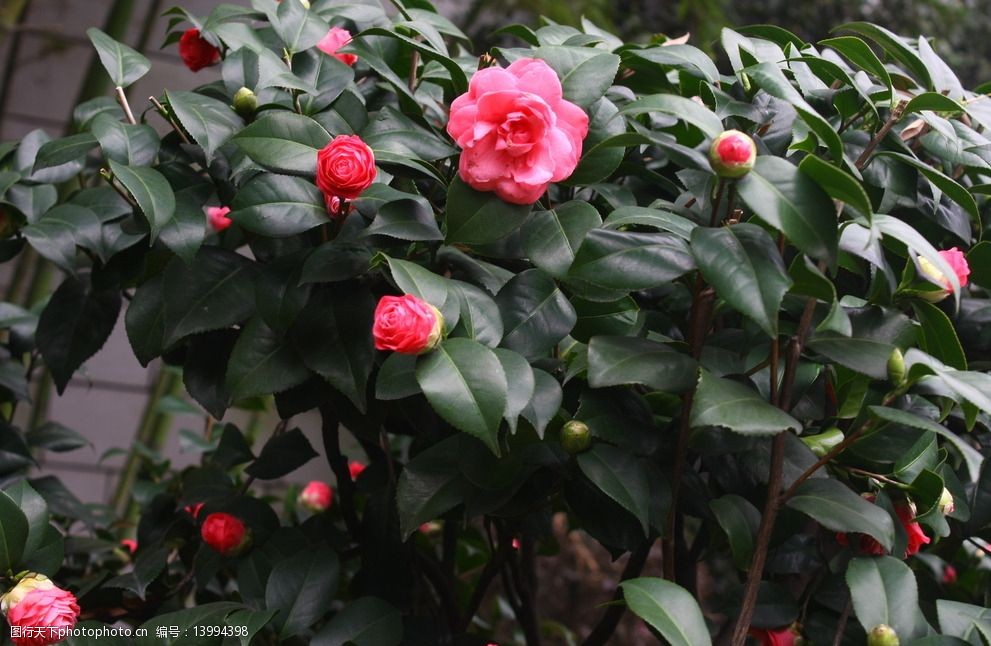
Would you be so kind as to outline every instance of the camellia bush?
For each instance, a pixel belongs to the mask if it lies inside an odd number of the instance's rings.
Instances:
[[[253,0],[250,8],[221,4],[203,18],[175,8],[168,41],[204,83],[192,92],[164,89],[149,103],[127,91],[151,66],[145,57],[94,28],[88,34],[117,91],[77,106],[73,134],[56,140],[38,131],[0,148],[4,260],[35,254],[60,270],[55,293],[0,305],[4,336],[0,383],[6,420],[0,427],[0,605],[13,643],[260,644],[607,644],[625,612],[635,613],[658,640],[672,644],[982,644],[990,641],[991,467],[991,327],[991,246],[983,237],[991,187],[991,97],[964,88],[925,38],[906,39],[867,22],[838,26],[835,37],[814,44],[769,25],[722,32],[720,65],[681,39],[626,44],[592,24],[504,28],[516,44],[478,55],[461,32],[423,0],[383,8],[370,2]],[[83,505],[51,475],[28,478],[34,448],[72,449],[80,439],[63,426],[17,429],[12,420],[33,376],[48,374],[60,392],[123,317],[135,357],[178,376],[207,419],[201,465],[180,471],[147,457],[133,492],[140,515]],[[625,561],[610,604],[571,609],[594,627],[577,635],[543,616],[537,597],[558,568],[552,518]],[[281,499],[261,494],[258,481],[281,479],[312,459],[327,460],[329,476]],[[230,409],[269,407],[280,420],[258,438],[224,419]],[[292,419],[316,410],[323,444],[313,447]]]

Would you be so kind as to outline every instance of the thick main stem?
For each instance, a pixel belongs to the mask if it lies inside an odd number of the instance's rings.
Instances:
[[[626,609],[626,604],[622,603],[623,595],[621,588],[617,585],[611,603],[586,639],[582,642],[582,646],[603,646],[610,639]],[[632,552],[621,576],[620,582],[638,577],[642,571],[654,540],[647,540],[639,548]]]

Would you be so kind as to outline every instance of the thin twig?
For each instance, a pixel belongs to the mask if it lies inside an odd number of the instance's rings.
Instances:
[[[850,614],[852,610],[852,599],[849,598],[843,610],[837,623],[836,633],[831,646],[840,646],[843,640],[843,636],[845,632],[846,625]]]
[[[155,107],[158,112],[170,125],[180,138],[181,141],[186,144],[191,144],[191,142],[182,129],[174,120],[169,112],[154,96],[150,96],[149,100]]]
[[[867,164],[872,153],[886,136],[901,117],[907,104],[906,100],[901,100],[891,111],[889,117],[868,144],[856,161],[855,165],[858,170],[862,170]]]
[[[136,125],[137,123],[127,99],[124,90],[121,86],[117,86],[115,90],[116,98],[118,102],[124,111],[127,121],[132,125]]]

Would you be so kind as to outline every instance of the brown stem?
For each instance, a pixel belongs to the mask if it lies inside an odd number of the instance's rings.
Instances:
[[[785,444],[787,431],[783,431],[774,437],[772,444],[770,470],[765,507],[762,514],[754,551],[749,569],[739,616],[735,625],[731,642],[732,646],[743,646],[747,637],[751,619],[756,606],[757,598],[776,517],[783,500],[781,492]],[[789,343],[783,380],[777,405],[786,412],[790,410],[795,378],[805,338],[811,326],[816,299],[810,298],[806,303],[796,332]],[[772,346],[772,352],[777,345]]]
[[[336,478],[344,522],[353,541],[359,541],[360,535],[360,523],[354,506],[354,485],[351,479],[346,457],[342,453],[340,447],[340,439],[339,420],[329,405],[325,403],[318,406],[321,417],[321,428],[327,460]]]
[[[615,630],[626,609],[626,604],[622,603],[623,597],[622,589],[617,585],[612,598],[612,602],[606,609],[599,621],[588,636],[582,643],[582,646],[601,646],[607,643]],[[629,580],[638,577],[642,571],[654,540],[647,540],[630,555],[621,577],[620,582]]]
[[[843,610],[837,623],[836,633],[832,642],[832,646],[840,646],[843,640],[843,637],[848,619],[852,609],[852,599],[849,598]]]
[[[858,170],[862,170],[867,164],[872,153],[886,136],[901,117],[907,104],[906,100],[902,100],[892,109],[887,120],[878,131],[865,148],[855,163]]]
[[[184,132],[174,120],[167,109],[158,101],[156,97],[150,95],[149,100],[155,107],[157,111],[170,125],[177,134],[182,142],[189,145],[191,142]]]
[[[727,183],[725,178],[720,178],[717,187],[715,196],[712,204],[710,220],[710,227],[715,227],[719,221],[719,217],[718,215],[720,203]]]

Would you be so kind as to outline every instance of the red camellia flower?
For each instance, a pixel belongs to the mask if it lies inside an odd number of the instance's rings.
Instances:
[[[463,180],[478,191],[493,191],[502,199],[513,204],[531,204],[537,201],[551,183],[566,179],[574,172],[582,151],[582,141],[588,133],[588,117],[581,108],[563,98],[561,82],[552,68],[540,59],[525,58],[514,61],[508,68],[491,67],[477,71],[471,79],[468,92],[455,99],[451,106],[447,131],[462,149],[458,171]]]
[[[338,135],[317,153],[317,162],[316,185],[327,195],[349,200],[356,198],[373,183],[377,172],[373,150],[357,135]]]
[[[916,522],[914,509],[910,503],[899,502],[894,505],[895,511],[907,535],[907,544],[903,559],[919,552],[922,545],[927,544],[932,540],[924,532],[920,525]],[[887,551],[873,537],[863,534],[856,534],[859,538],[857,544],[859,553],[867,555],[883,555]],[[835,537],[839,544],[845,547],[850,545],[850,540],[847,534],[839,533]],[[873,495],[866,498],[873,501]]]
[[[120,543],[122,547],[126,549],[131,554],[135,553],[138,547],[137,541],[133,539],[123,539]]]
[[[221,57],[220,50],[201,36],[198,29],[192,28],[185,31],[179,40],[179,53],[184,63],[191,71],[195,72],[218,63]]]
[[[709,154],[710,164],[720,177],[733,178],[741,177],[751,170],[755,162],[757,150],[753,139],[744,133],[736,130],[727,130],[716,137],[710,148]]]
[[[365,464],[357,461],[350,461],[348,465],[349,471],[350,476],[352,480],[356,480],[363,471],[367,468]]]
[[[768,629],[749,628],[748,635],[758,641],[761,646],[794,646],[796,635],[789,626],[772,630]]]
[[[331,506],[333,495],[332,488],[325,483],[320,481],[311,481],[307,485],[301,492],[298,497],[298,501],[300,505],[314,513],[323,511],[327,509]]]
[[[194,518],[198,518],[197,517],[205,503],[195,503],[197,504],[185,506],[183,509]]]
[[[233,223],[228,215],[231,209],[228,207],[207,207],[206,211],[209,224],[212,229],[218,233],[228,228]]]
[[[317,43],[316,47],[327,55],[333,56],[348,66],[353,66],[359,58],[356,55],[348,53],[337,53],[339,49],[348,44],[352,39],[352,35],[348,30],[338,27],[331,27],[325,36]]]
[[[246,547],[250,540],[250,533],[242,521],[229,513],[217,512],[208,515],[201,528],[201,536],[204,542],[216,551],[225,556],[237,555]]]
[[[955,583],[957,579],[957,572],[954,566],[947,564],[944,568],[942,578],[942,583],[945,585],[949,585]]]
[[[441,339],[443,328],[443,316],[434,306],[411,294],[400,296],[385,296],[381,298],[374,313],[373,335],[376,349],[389,350],[405,354],[420,354],[433,349]]]
[[[18,631],[11,631],[11,641],[18,646],[45,646],[56,643],[69,636],[67,631],[75,626],[80,610],[76,598],[72,593],[58,587],[44,575],[31,573],[25,576],[10,590],[0,598],[0,609],[10,627],[22,629]]]

